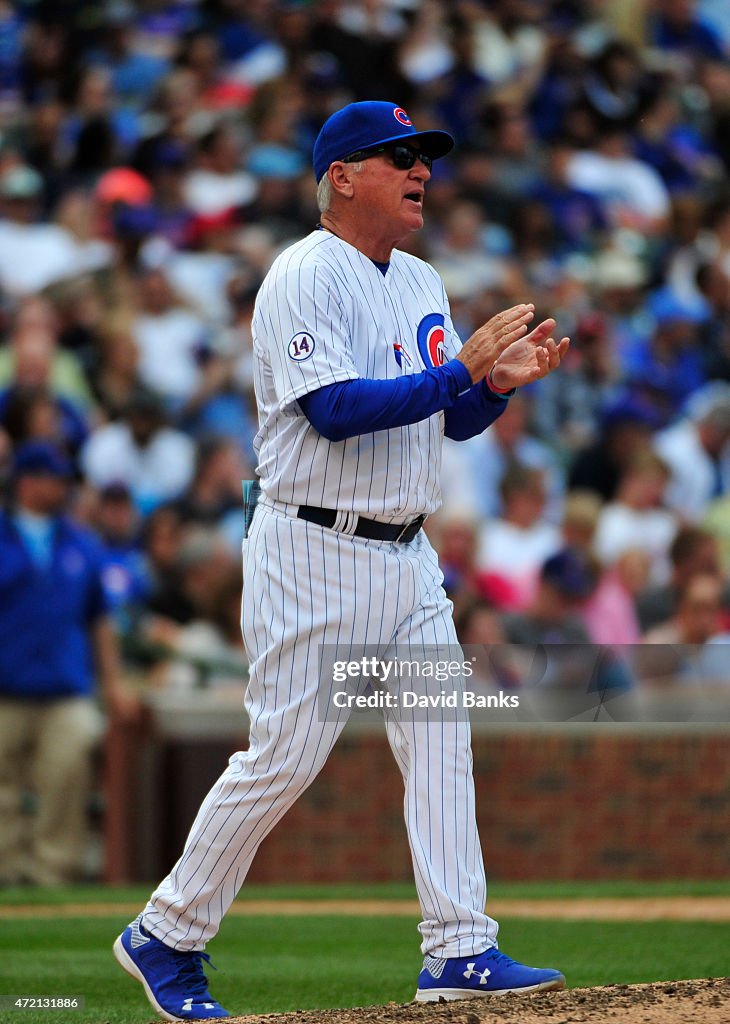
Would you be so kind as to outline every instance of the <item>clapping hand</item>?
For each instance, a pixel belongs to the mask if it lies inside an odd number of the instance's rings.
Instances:
[[[559,343],[551,336],[556,324],[554,319],[550,318],[542,322],[528,334],[511,342],[501,353],[496,360],[491,370],[491,381],[497,389],[504,391],[527,384],[544,377],[559,366],[569,347],[570,342],[568,337],[563,337]]]
[[[528,325],[534,316],[534,304],[518,304],[494,316],[475,331],[463,347],[457,357],[468,368],[474,384],[491,373],[491,381],[497,389],[506,391],[531,382],[545,376],[559,365],[569,346],[567,337],[556,343],[551,334],[555,327],[555,319],[547,319],[528,333]]]

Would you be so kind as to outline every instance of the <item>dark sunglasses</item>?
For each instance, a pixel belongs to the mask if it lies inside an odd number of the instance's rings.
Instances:
[[[344,163],[352,163],[367,159],[382,154],[386,154],[397,169],[402,170],[410,170],[418,159],[430,172],[434,158],[406,144],[392,144],[355,151],[342,159]]]

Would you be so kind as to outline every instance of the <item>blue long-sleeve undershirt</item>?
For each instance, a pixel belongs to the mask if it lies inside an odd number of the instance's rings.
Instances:
[[[304,414],[315,429],[330,441],[341,441],[358,435],[402,426],[425,419],[441,410],[445,410],[445,435],[456,440],[465,440],[481,432],[499,417],[510,394],[503,396],[493,393],[483,381],[473,386],[467,368],[458,360],[452,360],[443,366],[393,379],[374,380],[358,378],[329,385],[300,397],[298,403]]]

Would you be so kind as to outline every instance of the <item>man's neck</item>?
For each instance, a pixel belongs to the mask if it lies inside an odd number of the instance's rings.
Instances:
[[[391,258],[392,251],[399,240],[391,237],[374,236],[372,232],[372,226],[368,226],[346,222],[334,215],[330,210],[322,214],[320,223],[323,228],[354,247],[370,259],[378,263],[388,263]]]

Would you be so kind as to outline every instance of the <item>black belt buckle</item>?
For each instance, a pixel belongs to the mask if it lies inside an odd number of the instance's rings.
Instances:
[[[421,528],[426,518],[426,514],[422,514],[409,523],[404,524],[403,528],[395,539],[395,542],[409,541],[413,540]],[[406,533],[411,535],[406,537]]]

